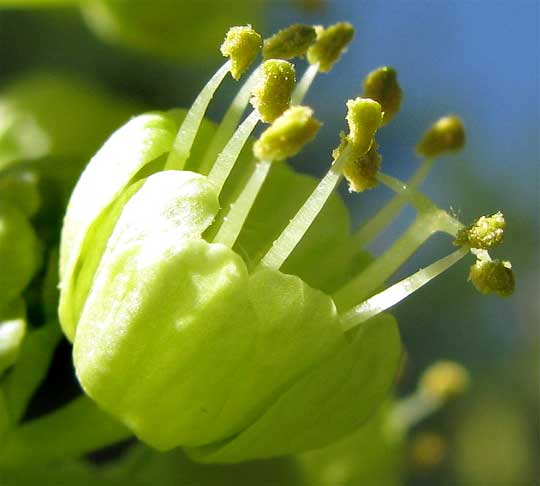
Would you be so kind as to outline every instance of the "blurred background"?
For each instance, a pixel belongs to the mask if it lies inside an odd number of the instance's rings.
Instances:
[[[477,216],[503,210],[508,223],[505,243],[496,256],[512,261],[517,280],[516,294],[506,299],[480,296],[467,281],[469,258],[395,308],[408,358],[399,387],[402,394],[410,393],[423,369],[436,359],[453,359],[467,366],[473,381],[467,394],[413,430],[413,436],[433,431],[444,440],[444,451],[432,467],[406,457],[406,482],[411,485],[515,486],[540,484],[539,372],[540,356],[539,326],[540,322],[540,3],[536,0],[429,1],[425,0],[220,0],[160,0],[154,4],[179,4],[177,23],[183,27],[170,32],[150,15],[136,31],[137,9],[144,8],[145,1],[132,0],[116,24],[110,11],[94,6],[62,5],[44,8],[36,3],[36,8],[11,7],[0,10],[0,88],[5,93],[17,81],[38,72],[61,72],[81,79],[121,99],[127,116],[138,111],[189,105],[207,79],[221,63],[218,47],[229,25],[250,23],[265,36],[293,22],[327,25],[345,19],[357,28],[356,37],[340,63],[328,75],[321,75],[306,100],[325,124],[317,140],[293,162],[298,170],[319,175],[329,166],[329,155],[344,124],[345,100],[360,93],[362,78],[373,69],[386,64],[396,68],[405,94],[402,110],[379,137],[385,172],[406,179],[417,167],[414,146],[425,129],[439,117],[453,112],[464,119],[468,138],[464,152],[438,161],[423,189],[443,208],[450,208],[467,224]],[[343,192],[356,227],[392,195],[382,187],[353,197]],[[397,276],[403,276],[452,251],[450,241],[442,237],[429,242]],[[393,227],[370,248],[379,254],[414,216],[407,211]],[[230,98],[219,95],[209,113],[217,119]],[[78,105],[66,106],[66,116],[76,116]],[[236,88],[231,81],[224,89],[231,95]],[[153,43],[146,41],[153,32],[160,32]],[[43,3],[76,4],[67,0]]]

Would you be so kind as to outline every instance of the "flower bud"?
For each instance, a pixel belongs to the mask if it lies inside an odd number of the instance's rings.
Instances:
[[[266,123],[270,123],[277,119],[283,112],[289,108],[292,92],[295,85],[296,79],[294,66],[289,62],[282,60],[268,60],[262,64],[256,86],[253,91],[251,102],[253,106],[259,113],[261,119]]]
[[[234,79],[238,80],[256,58],[262,46],[262,37],[249,25],[245,26],[239,26],[231,27],[227,33],[224,41],[221,46],[221,52],[225,57],[229,57],[232,63],[231,74]]]
[[[22,210],[27,217],[32,217],[38,211],[41,201],[41,197],[38,190],[38,178],[35,173],[28,171],[7,170],[4,174],[0,175],[0,200],[4,201]]]
[[[503,297],[509,296],[514,292],[515,286],[515,280],[510,261],[492,260],[478,260],[475,264],[471,266],[469,277],[476,289],[483,294],[488,294],[493,293]]]
[[[313,117],[313,111],[309,107],[301,106],[293,106],[283,113],[280,117],[275,120],[271,126],[264,131],[259,139],[253,146],[255,156],[260,160],[277,161],[284,160],[297,154],[306,144],[314,139],[321,125],[319,121]]]
[[[368,74],[364,80],[364,87],[363,96],[377,101],[381,106],[383,113],[383,119],[382,124],[387,124],[399,110],[403,96],[403,92],[397,80],[397,71],[391,67],[386,66],[377,69]]]
[[[417,147],[417,153],[422,156],[428,158],[434,158],[450,152],[454,152],[459,150],[465,145],[465,131],[461,120],[457,116],[451,115],[442,118],[432,125],[424,135]]]
[[[345,435],[366,419],[385,397],[399,363],[400,343],[395,321],[385,314],[371,320],[358,339],[349,340],[343,333],[335,304],[329,294],[307,284],[302,278],[314,265],[290,263],[290,275],[274,269],[251,270],[238,252],[222,243],[211,243],[202,237],[220,209],[215,186],[204,176],[190,171],[162,171],[159,162],[172,146],[180,117],[154,112],[134,119],[113,135],[86,168],[70,200],[62,234],[60,318],[65,333],[74,343],[74,365],[82,388],[98,405],[130,428],[138,438],[160,450],[183,446],[191,456],[205,462],[232,462],[292,453],[325,445]],[[263,230],[241,232],[239,244],[251,260],[283,224],[317,184],[279,164],[257,199],[267,211],[255,205],[251,213],[256,223],[246,221],[247,228],[258,226]],[[320,225],[331,220],[334,228],[329,238],[343,238],[347,233],[346,211],[340,200],[333,200],[324,216],[314,225],[306,244],[312,249],[323,248],[331,241]],[[202,132],[192,152],[197,154],[207,145],[210,131]],[[352,247],[344,262],[349,262],[358,249]],[[302,106],[291,113],[310,114]]]
[[[317,36],[316,29],[312,26],[301,24],[293,24],[286,28],[279,31],[271,37],[264,40],[263,53],[263,59],[282,59],[286,60],[304,56],[311,45],[316,40]]]
[[[498,246],[503,240],[506,223],[503,215],[500,211],[490,216],[483,216],[477,219],[474,223],[467,227],[461,229],[458,233],[454,244],[459,245],[467,245],[472,248],[481,249],[489,249]]]
[[[40,244],[32,227],[24,213],[16,207],[0,201],[0,305],[19,296],[29,283],[41,264],[41,251]]]
[[[307,59],[312,64],[318,63],[320,72],[328,72],[346,50],[348,45],[352,41],[354,34],[354,28],[349,22],[339,22],[325,29],[321,26],[316,26],[317,36],[317,40],[309,49],[307,53]]]
[[[422,375],[419,386],[421,390],[435,398],[444,401],[461,394],[466,390],[469,384],[469,375],[467,371],[463,366],[451,361],[440,361],[428,367]]]

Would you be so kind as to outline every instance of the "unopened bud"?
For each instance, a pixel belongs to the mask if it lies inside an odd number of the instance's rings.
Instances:
[[[306,144],[314,139],[321,125],[319,121],[313,117],[313,110],[308,107],[302,106],[295,106],[290,108],[274,121],[272,125],[264,131],[259,139],[254,145],[254,153],[257,158],[261,160],[274,161],[284,160],[297,154]]]
[[[421,390],[437,399],[443,400],[447,400],[463,393],[467,389],[470,380],[467,370],[462,366],[452,361],[441,361],[435,363],[428,367],[426,371],[422,374],[420,381],[420,386]]]
[[[229,57],[231,61],[231,74],[234,79],[238,80],[256,58],[262,46],[262,37],[249,25],[245,26],[239,26],[231,27],[227,33],[224,41],[221,47],[221,52],[225,57]]]
[[[462,121],[457,116],[451,115],[442,118],[432,125],[424,135],[417,147],[418,154],[427,158],[432,158],[440,156],[450,152],[458,151],[465,145],[465,131]]]
[[[354,37],[354,28],[349,22],[339,22],[325,29],[320,26],[316,26],[317,34],[317,40],[309,49],[307,53],[307,59],[312,64],[318,63],[320,72],[328,72],[339,59],[341,55],[346,49],[348,45]]]
[[[503,240],[506,223],[503,215],[500,211],[490,216],[483,216],[479,218],[470,226],[461,229],[458,233],[454,244],[459,245],[467,245],[472,248],[483,249],[490,249],[500,244]]]
[[[318,37],[315,28],[312,26],[301,24],[294,24],[284,29],[283,29],[264,41],[263,54],[263,59],[291,59],[295,57],[301,57],[305,55],[308,49]]]
[[[381,106],[383,113],[383,120],[382,124],[388,123],[391,119],[399,110],[403,96],[403,92],[397,80],[397,71],[391,67],[385,66],[377,69],[368,74],[364,80],[364,89],[363,96],[377,101]]]
[[[471,266],[469,277],[476,289],[483,294],[488,294],[493,293],[503,297],[509,296],[514,292],[515,286],[515,280],[510,261],[490,260],[478,260],[475,264]]]
[[[267,123],[270,123],[277,119],[283,112],[289,108],[292,92],[294,88],[296,79],[294,66],[290,63],[286,61],[273,59],[264,62],[261,66],[257,83],[253,91],[253,95],[251,101],[252,105],[258,110],[261,120]]]

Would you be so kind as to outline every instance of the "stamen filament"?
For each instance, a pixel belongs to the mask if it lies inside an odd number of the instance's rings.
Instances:
[[[412,394],[398,401],[391,412],[388,418],[388,426],[393,430],[404,432],[408,431],[413,427],[418,424],[437,411],[443,406],[444,402],[419,390]]]
[[[347,331],[384,311],[398,303],[445,271],[466,255],[468,252],[468,248],[460,248],[460,249],[411,275],[351,309],[341,316],[341,324],[344,330]]]
[[[285,229],[275,241],[270,249],[258,265],[278,270],[301,240],[304,235],[322,209],[328,199],[343,177],[342,173],[342,169],[352,155],[350,147],[347,147],[335,161],[330,169]]]
[[[230,205],[228,215],[225,216],[222,224],[213,240],[216,243],[222,243],[232,248],[248,216],[260,190],[266,179],[271,167],[272,163],[267,161],[258,162],[242,190],[234,202]]]
[[[346,308],[356,302],[363,301],[373,295],[417,250],[432,234],[438,230],[435,213],[419,214],[415,220],[403,234],[380,256],[359,274],[338,290],[333,297],[338,308]]]
[[[353,233],[352,238],[354,244],[360,248],[364,248],[369,244],[389,226],[408,202],[408,198],[403,193],[398,193],[370,219]],[[433,159],[424,159],[415,173],[407,182],[407,186],[412,189],[418,189],[426,178],[432,166]]]
[[[190,154],[191,149],[200,125],[209,104],[219,86],[231,68],[231,61],[229,60],[223,64],[207,83],[196,98],[181,125],[170,152],[166,164],[166,169],[171,169],[182,170]]]
[[[242,115],[247,108],[253,87],[257,79],[258,72],[258,68],[253,71],[249,77],[244,83],[236,95],[221,121],[213,136],[210,144],[197,171],[203,175],[207,175],[211,169],[217,157],[233,134],[239,122]]]
[[[244,146],[260,119],[258,113],[255,109],[241,124],[232,136],[218,157],[208,177],[210,181],[214,184],[220,193],[223,186]]]
[[[222,220],[214,223],[213,228],[221,224],[213,240],[215,243],[222,243],[232,248],[237,239],[244,224],[267,177],[270,171],[272,163],[268,161],[260,161],[253,169],[246,183],[237,197],[234,202],[230,205],[226,214],[217,216]],[[314,64],[309,66],[296,86],[291,98],[291,104],[301,104],[318,72],[318,64]]]
[[[305,97],[315,78],[319,71],[319,63],[311,64],[306,70],[300,80],[297,84],[291,98],[291,104],[295,105],[302,103]]]

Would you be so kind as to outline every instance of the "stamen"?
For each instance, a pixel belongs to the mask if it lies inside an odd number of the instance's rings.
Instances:
[[[439,231],[445,232],[454,237],[463,225],[446,212],[440,209],[426,196],[402,182],[390,176],[379,173],[378,178],[393,190],[407,199],[418,211],[416,219],[394,244],[381,256],[374,261],[363,271],[351,280],[335,293],[333,297],[338,308],[346,308],[354,302],[362,301],[369,297],[379,288],[383,286],[385,281],[399,269],[417,250],[430,236]]]
[[[262,37],[249,25],[245,26],[239,26],[231,27],[227,33],[224,41],[221,47],[221,52],[225,57],[229,57],[231,61],[231,74],[234,79],[238,80],[256,58],[262,46]]]
[[[483,216],[477,219],[474,223],[467,227],[461,229],[458,233],[454,245],[467,245],[472,248],[483,249],[489,249],[497,246],[502,242],[504,235],[504,231],[506,228],[506,223],[503,215],[500,211],[490,216]]]
[[[465,256],[468,252],[467,248],[462,248],[436,262],[393,285],[346,312],[340,318],[343,329],[347,331],[353,328],[393,306],[398,303],[445,271]]]
[[[315,219],[322,209],[326,202],[341,180],[343,166],[352,157],[352,150],[349,145],[341,154],[310,196],[285,229],[275,241],[270,249],[260,262],[260,266],[276,269],[279,269],[298,244]]]
[[[400,193],[393,196],[391,200],[383,207],[370,219],[353,233],[352,238],[355,245],[360,248],[364,248],[374,240],[385,228],[389,226],[406,204],[408,200],[406,196]],[[416,172],[408,181],[407,186],[414,190],[419,188],[427,176],[432,165],[432,159],[424,159]]]
[[[261,120],[267,123],[271,123],[281,115],[290,105],[291,97],[296,81],[295,70],[293,65],[287,61],[279,60],[268,60],[263,63],[259,72],[259,78],[253,92],[253,96],[251,100],[252,105],[259,113]]]
[[[223,221],[213,240],[216,243],[222,243],[232,248],[237,239],[261,188],[269,173],[272,163],[268,161],[262,161],[257,163],[254,169],[239,195],[229,208],[228,214],[223,217]]]
[[[293,106],[283,113],[270,127],[266,129],[255,143],[253,148],[255,156],[260,160],[277,161],[281,161],[296,155],[306,144],[314,139],[321,125],[319,121],[313,117],[313,110],[308,107],[302,106]]]
[[[315,63],[310,65],[306,70],[303,75],[301,79],[297,84],[291,98],[291,104],[300,104],[302,103],[314,80],[319,71],[319,64]]]
[[[317,34],[316,30],[313,26],[301,24],[293,24],[279,31],[271,37],[264,40],[263,53],[263,59],[281,59],[288,60],[297,57],[301,57],[305,55],[308,49],[317,38]]]
[[[312,64],[320,64],[319,70],[323,72],[328,72],[337,61],[352,40],[354,35],[354,28],[349,22],[339,22],[325,29],[321,26],[316,26],[317,36],[316,43],[308,49],[307,56],[308,61]]]
[[[389,66],[385,66],[377,69],[369,73],[364,80],[363,85],[364,87],[363,96],[375,100],[381,105],[383,112],[383,124],[387,124],[399,110],[403,96],[403,92],[397,80],[397,72]]]
[[[476,263],[471,267],[469,277],[476,289],[483,294],[488,294],[493,293],[502,297],[511,296],[515,289],[515,280],[512,269],[511,263],[508,261],[493,260],[485,259],[478,259]]]
[[[242,86],[236,95],[221,121],[214,134],[211,142],[203,157],[202,161],[197,169],[200,174],[207,175],[212,167],[217,157],[233,134],[239,122],[241,117],[248,105],[252,90],[257,80],[259,67],[251,73],[247,80]]]
[[[225,77],[231,68],[231,61],[226,61],[218,70],[208,82],[198,95],[184,119],[181,125],[166,162],[165,169],[171,169],[182,170],[190,154],[191,149],[200,125],[209,104],[214,94]]]
[[[210,230],[209,235],[211,240],[213,228],[220,227],[212,241],[225,244],[230,247],[234,245],[260,191],[270,171],[272,163],[266,159],[257,163],[240,193],[232,204],[230,205],[226,214],[222,211],[218,216],[218,220]],[[300,82],[296,87],[291,98],[291,102],[297,104],[301,103],[318,71],[318,65],[311,65],[304,74]]]
[[[462,122],[456,115],[450,115],[440,119],[431,126],[424,135],[417,147],[417,153],[423,157],[434,158],[442,155],[460,150],[465,145],[465,130]]]
[[[211,182],[215,185],[219,194],[237,159],[240,153],[259,120],[259,116],[257,112],[253,111],[238,128],[220,154],[217,159],[208,177]]]
[[[469,385],[469,374],[465,368],[459,364],[451,361],[439,361],[429,366],[422,375],[416,391],[397,402],[389,417],[389,427],[399,431],[406,431],[437,411],[449,400],[465,392]]]

